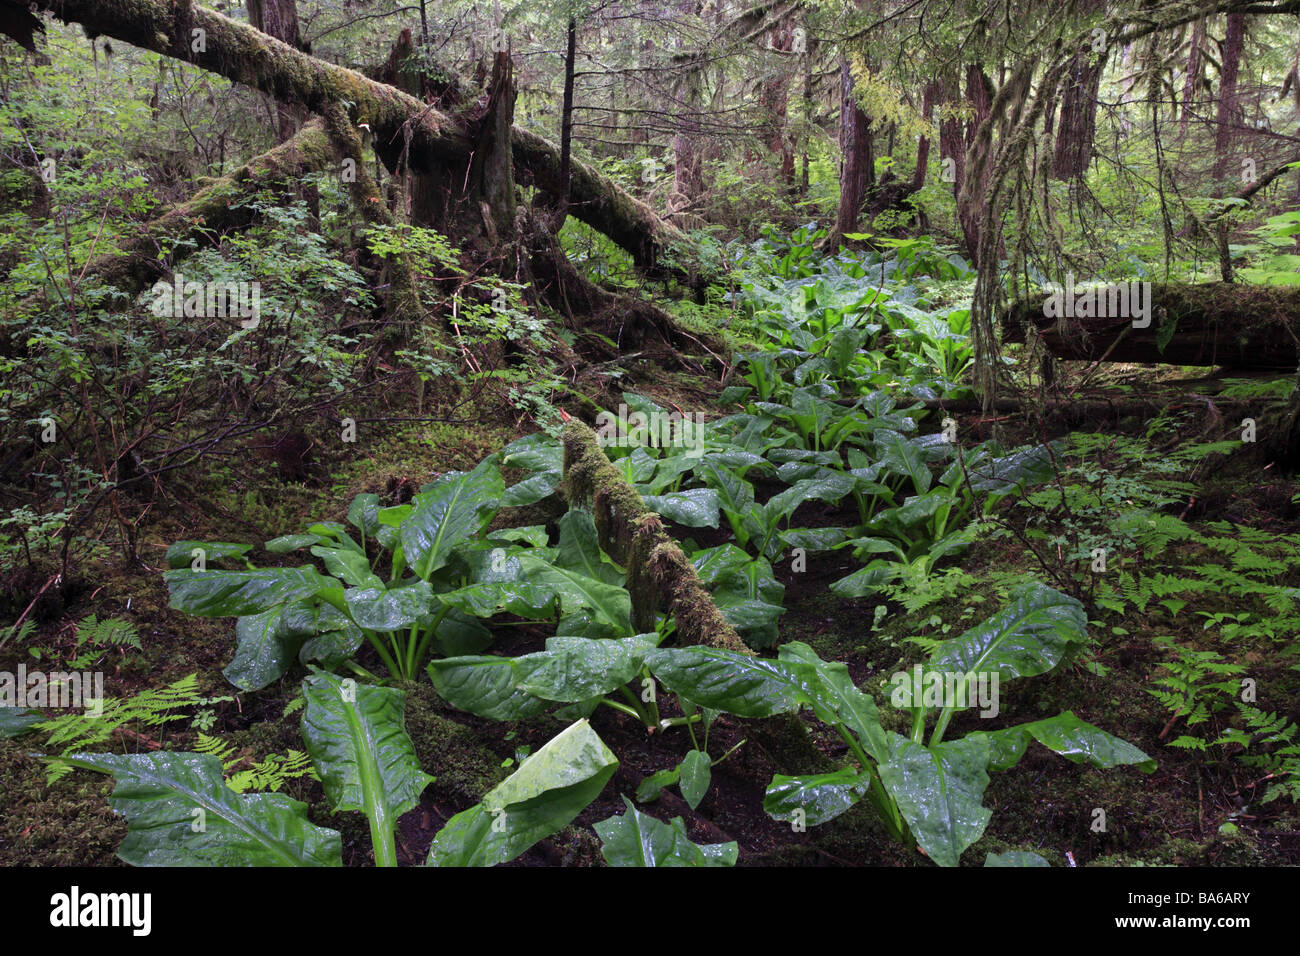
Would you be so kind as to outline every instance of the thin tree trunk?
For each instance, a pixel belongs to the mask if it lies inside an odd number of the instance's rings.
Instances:
[[[248,0],[247,7],[250,24],[262,32],[296,48],[301,49],[296,0]],[[277,102],[278,142],[284,142],[293,137],[304,118],[301,109],[285,102]]]
[[[1240,60],[1244,44],[1245,15],[1241,14],[1228,14],[1227,29],[1222,60],[1220,84],[1216,118],[1215,158],[1213,174],[1216,196],[1222,197],[1228,169],[1229,153],[1238,116],[1237,99],[1237,88]],[[1233,273],[1228,238],[1228,225],[1225,219],[1220,221],[1218,231],[1218,243],[1221,277],[1224,282],[1233,282]]]
[[[922,136],[919,141],[917,152],[917,161],[912,180],[912,192],[918,191],[924,186],[927,174],[931,144],[930,136]],[[923,93],[922,118],[929,124],[936,103],[942,94],[943,86],[941,82],[936,80],[931,80],[926,85]]]
[[[571,17],[568,22],[567,33],[567,44],[561,125],[561,187],[559,194],[554,230],[558,232],[563,226],[568,214],[568,197],[572,181],[571,155],[572,119],[574,95],[574,80],[576,45],[576,20]]]
[[[1187,67],[1187,74],[1185,78],[1180,123],[1180,136],[1187,136],[1192,108],[1196,98],[1196,91],[1201,75],[1203,59],[1201,48],[1205,41],[1205,18],[1200,18],[1194,23],[1190,44]]]

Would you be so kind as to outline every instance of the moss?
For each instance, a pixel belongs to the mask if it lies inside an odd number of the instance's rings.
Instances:
[[[104,866],[123,865],[116,858],[117,848],[126,832],[126,822],[109,808],[107,799],[113,785],[109,778],[87,771],[77,771],[52,784],[47,784],[44,763],[28,754],[20,739],[0,741],[0,847],[0,866]]]

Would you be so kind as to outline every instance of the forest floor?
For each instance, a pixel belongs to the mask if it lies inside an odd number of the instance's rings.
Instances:
[[[1204,624],[1216,614],[1242,612],[1242,599],[1226,590],[1201,593],[1179,614],[1155,602],[1092,622],[1094,642],[1083,658],[1051,674],[1017,683],[1002,703],[1002,719],[1012,723],[1069,711],[1134,743],[1159,763],[1150,777],[1129,766],[1100,772],[1033,748],[1013,771],[994,775],[985,797],[993,821],[964,861],[977,866],[989,851],[1032,849],[1054,865],[1300,865],[1300,814],[1288,798],[1261,803],[1263,787],[1249,769],[1215,751],[1171,747],[1170,714],[1148,691],[1166,654],[1158,637],[1248,663],[1262,690],[1260,705],[1299,720],[1300,673],[1279,662],[1270,642],[1293,636],[1251,634],[1231,641]],[[233,621],[196,618],[168,608],[164,553],[178,539],[260,543],[318,520],[340,520],[355,493],[377,492],[383,504],[396,503],[439,472],[469,468],[519,434],[471,412],[455,423],[393,425],[382,440],[321,450],[306,482],[283,481],[273,462],[251,455],[207,459],[202,469],[137,502],[140,566],[104,549],[80,556],[60,589],[37,601],[30,614],[38,629],[23,645],[0,649],[0,670],[14,670],[34,645],[53,658],[74,656],[75,623],[89,613],[134,622],[143,644],[102,662],[111,696],[123,697],[195,673],[210,704],[193,724],[181,720],[113,741],[119,749],[191,748],[200,728],[221,736],[249,761],[303,747],[297,714],[285,712],[299,692],[296,671],[260,693],[238,693],[220,673],[234,649]],[[776,568],[786,592],[780,639],[806,641],[824,658],[845,661],[856,684],[907,668],[923,658],[916,641],[968,617],[980,602],[991,612],[997,581],[1041,570],[1033,552],[1013,537],[981,539],[955,563],[968,575],[953,592],[911,612],[899,601],[841,600],[826,585],[855,569],[848,556],[818,557],[802,575]],[[659,817],[682,816],[692,839],[709,843],[736,840],[745,865],[929,865],[922,856],[893,842],[866,812],[852,812],[824,826],[798,833],[763,812],[763,790],[774,773],[759,750],[746,746],[713,770],[713,785],[696,811],[668,790],[650,810]],[[402,863],[421,863],[438,828],[506,775],[522,747],[538,748],[563,725],[554,719],[502,724],[454,711],[424,681],[407,685],[407,729],[425,769],[438,777],[399,827]],[[19,738],[0,741],[0,865],[112,865],[126,826],[108,807],[111,778],[74,772],[50,784],[44,765]],[[1276,537],[1300,533],[1300,482],[1251,456],[1224,457],[1186,477],[1199,487],[1181,513],[1189,527],[1210,534],[1255,529]],[[628,716],[603,709],[591,720],[621,762],[613,784],[569,827],[530,850],[515,865],[596,865],[602,861],[590,824],[622,810],[620,794],[633,792],[643,777],[681,760],[689,741],[652,735]],[[368,863],[369,839],[363,815],[331,813],[318,783],[304,778],[288,781],[281,792],[309,803],[312,820],[343,831],[345,864]],[[618,386],[687,407],[707,407],[718,386],[633,366]],[[1167,416],[1183,444],[1201,440],[1207,410],[1175,378],[1151,384],[1149,370],[1133,369],[1148,394],[1187,414]],[[513,654],[539,644],[547,632],[536,622],[516,621],[498,629],[497,650]],[[1149,432],[1150,419],[1138,413],[1084,427],[1131,440]],[[1203,561],[1196,546],[1182,541],[1159,556],[1165,572]],[[45,569],[32,569],[0,590],[15,603],[39,589]],[[720,754],[742,739],[741,722],[723,716],[712,733]],[[1120,401],[1133,396],[1120,367],[1093,393]],[[1045,531],[1066,535],[1077,516],[1044,509]],[[812,501],[801,525],[834,524],[829,507]],[[1027,423],[1009,415],[1000,424],[1021,440],[1035,440]],[[1272,582],[1300,587],[1300,570],[1281,564]],[[674,527],[674,533],[711,545],[710,532]],[[957,732],[975,729],[979,721],[972,711],[955,721]],[[845,750],[836,737],[814,735],[828,753]],[[357,660],[368,669],[383,669],[367,646]],[[529,516],[533,522],[558,517],[542,503]],[[1011,524],[1024,521],[1013,502],[1002,503]],[[963,429],[988,427],[973,415],[961,417]],[[5,607],[0,618],[12,619],[23,609]]]

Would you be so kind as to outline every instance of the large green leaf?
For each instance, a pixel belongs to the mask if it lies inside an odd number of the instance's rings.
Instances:
[[[978,733],[929,748],[896,734],[890,733],[890,759],[879,766],[880,776],[920,846],[935,863],[941,866],[957,866],[962,853],[983,834],[992,813],[982,805],[982,797],[988,782],[989,744]]]
[[[559,593],[553,585],[524,580],[503,580],[471,585],[438,595],[440,600],[470,616],[478,618],[488,618],[503,612],[534,620],[553,617]],[[509,560],[519,562],[520,558],[516,557]],[[521,563],[518,570],[523,573]]]
[[[863,693],[854,685],[845,663],[822,661],[810,646],[802,642],[790,642],[780,647],[779,660],[804,664],[808,670],[800,672],[804,694],[818,719],[829,724],[843,724],[855,735],[868,755],[879,763],[888,759],[890,754],[889,743],[880,724],[877,705],[872,697]]]
[[[365,555],[346,547],[330,546],[314,546],[309,550],[312,555],[321,558],[329,574],[354,587],[361,588],[383,587],[383,581],[371,571],[369,562]]]
[[[834,503],[840,500],[853,491],[857,481],[853,476],[843,473],[828,473],[819,477],[802,479],[795,482],[793,486],[769,499],[764,507],[769,514],[783,516],[787,518],[805,501],[818,500]]]
[[[292,665],[295,655],[303,662],[318,661],[326,668],[332,668],[353,655],[365,636],[348,616],[331,605],[307,600],[274,607],[258,614],[240,617],[236,625],[237,644],[235,657],[223,672],[231,683],[244,690],[259,690],[284,676]]]
[[[427,580],[431,574],[446,563],[453,548],[481,530],[494,513],[504,492],[504,482],[492,457],[481,462],[472,472],[447,472],[413,498],[414,509],[399,527],[405,560],[420,578]]]
[[[223,672],[227,679],[242,690],[251,691],[262,689],[284,675],[292,664],[302,642],[302,635],[292,633],[281,627],[281,619],[285,608],[277,606],[261,613],[239,617],[236,626],[237,645],[235,657]]]
[[[189,568],[200,555],[193,553],[199,551],[205,563],[214,562],[227,558],[243,558],[252,549],[253,545],[227,542],[210,542],[190,540],[183,540],[175,543],[168,548],[165,559],[170,569]]]
[[[518,685],[520,678],[514,658],[495,656],[467,656],[431,661],[427,670],[437,693],[455,708],[486,718],[500,720],[523,720],[540,713],[547,705],[546,701],[521,690]]]
[[[874,441],[881,460],[889,472],[908,477],[911,481],[918,495],[924,495],[931,485],[931,475],[927,465],[925,452],[912,440],[892,430],[880,430],[875,433]]]
[[[626,635],[631,633],[631,603],[629,593],[622,586],[609,584],[580,572],[557,566],[545,560],[525,553],[520,555],[519,559],[528,583],[543,589],[548,589],[558,597],[565,615],[580,610],[590,610],[596,618],[608,624]]]
[[[426,581],[418,580],[409,584],[387,589],[381,587],[353,588],[345,591],[345,599],[352,618],[360,627],[379,632],[390,632],[405,628],[434,611],[439,605],[430,586]]]
[[[492,866],[515,858],[537,842],[565,827],[597,797],[618,767],[618,761],[585,719],[575,722],[522,762],[517,771],[488,793],[479,804],[453,817],[435,837],[426,863],[432,866]]]
[[[658,639],[656,634],[645,634],[619,640],[591,639],[568,636],[556,636],[547,640],[545,651],[517,658],[518,689],[546,700],[573,703],[605,695],[630,682],[640,672],[646,653],[655,648]]]
[[[788,822],[800,822],[808,827],[822,824],[844,813],[869,792],[871,778],[869,773],[850,767],[829,773],[800,776],[775,775],[767,788],[763,808],[772,818]]]
[[[0,704],[0,738],[10,738],[20,736],[28,732],[37,724],[47,720],[41,711],[8,705]]]
[[[996,673],[1002,681],[1017,677],[1038,675],[1051,670],[1059,663],[1071,646],[1086,639],[1087,614],[1079,601],[1042,584],[1036,582],[1020,591],[1006,608],[955,638],[939,643],[931,657],[929,669],[958,672],[968,676],[980,673]]]
[[[377,865],[396,866],[394,835],[399,817],[418,803],[421,793],[434,778],[423,772],[404,726],[405,695],[400,690],[362,684],[318,671],[302,683],[306,706],[302,721],[302,735],[325,791],[336,812],[351,810],[364,812],[370,823]]]
[[[715,490],[720,507],[725,510],[740,515],[747,514],[754,503],[754,490],[751,484],[709,458],[705,458],[704,463],[698,470],[703,476],[709,487]]]
[[[606,558],[599,545],[597,529],[590,513],[584,510],[574,509],[563,515],[558,523],[560,532],[555,564],[559,567],[575,571],[606,584],[622,586],[625,577],[624,572]]]
[[[167,571],[163,575],[170,591],[169,607],[199,616],[214,617],[253,615],[278,605],[310,597],[328,589],[342,587],[337,580],[320,574],[314,567],[305,566],[297,568],[269,568],[250,571],[205,570],[200,572],[186,568]]]
[[[64,758],[69,764],[112,774],[117,782],[109,805],[127,818],[130,828],[118,852],[120,859],[137,866],[341,866],[341,834],[313,825],[306,819],[306,805],[282,795],[271,793],[237,794],[223,782],[221,761],[213,755],[162,751],[132,755],[82,754]]]
[[[661,495],[642,495],[646,508],[685,527],[698,528],[702,527],[717,528],[719,524],[719,500],[717,492],[710,488],[695,488]]]
[[[990,768],[1003,771],[1016,764],[1025,751],[1031,738],[1075,763],[1085,763],[1105,770],[1122,765],[1131,765],[1148,774],[1156,769],[1156,761],[1135,746],[1080,719],[1068,710],[1057,716],[989,733],[991,751]]]
[[[623,797],[627,812],[621,816],[615,815],[593,825],[602,842],[602,855],[611,866],[643,867],[701,867],[734,866],[738,855],[738,843],[698,845],[690,841],[680,816],[667,824],[638,811],[627,798]]]
[[[374,536],[379,529],[379,495],[372,493],[363,493],[357,495],[351,503],[346,519],[366,536]]]
[[[798,667],[782,661],[773,661],[708,647],[696,646],[685,648],[661,648],[647,653],[646,661],[655,677],[674,693],[698,705],[748,718],[768,717],[796,710],[805,699],[802,688],[806,676],[798,673]]]

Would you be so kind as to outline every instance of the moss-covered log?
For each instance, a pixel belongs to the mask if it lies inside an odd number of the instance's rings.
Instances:
[[[1065,359],[1198,366],[1230,366],[1249,369],[1295,369],[1300,361],[1300,288],[1268,287],[1221,283],[1151,285],[1150,295],[1149,325],[1135,328],[1133,318],[1125,316],[1049,317],[1043,315],[1047,293],[1016,301],[1002,318],[1004,342],[1024,342],[1027,330],[1038,336],[1053,355]]]
[[[34,6],[68,22],[80,23],[90,35],[105,35],[157,53],[180,59],[318,114],[333,103],[348,103],[354,123],[370,125],[377,151],[391,170],[404,158],[415,172],[447,166],[463,169],[471,160],[476,140],[466,121],[443,113],[408,94],[359,73],[315,58],[255,29],[185,0],[35,0]],[[569,202],[571,213],[627,250],[641,268],[654,268],[660,248],[679,236],[677,230],[597,170],[574,159]],[[515,127],[512,137],[512,152],[517,178],[548,190],[559,188],[559,148],[540,137]],[[0,11],[15,14],[28,7],[28,0],[0,0]]]
[[[290,140],[252,160],[202,189],[185,202],[177,205],[132,233],[119,239],[115,250],[103,254],[89,264],[85,274],[97,276],[105,283],[132,294],[138,293],[163,276],[166,263],[158,256],[163,244],[178,240],[200,247],[206,246],[223,233],[246,227],[254,217],[254,211],[242,201],[259,191],[337,164],[339,155],[320,120],[307,124]]]
[[[701,582],[693,566],[674,539],[667,534],[658,515],[649,511],[638,493],[606,457],[592,428],[573,420],[564,429],[564,478],[562,490],[570,505],[591,510],[603,550],[626,567],[634,627],[641,632],[653,630],[658,609],[675,617],[677,642],[690,645],[703,645],[745,654],[752,654],[734,627],[724,617]],[[789,774],[827,772],[837,765],[814,746],[803,723],[794,714],[749,722],[750,734],[779,772]]]

